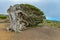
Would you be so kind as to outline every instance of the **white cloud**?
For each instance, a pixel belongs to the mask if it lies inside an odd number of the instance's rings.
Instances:
[[[10,0],[8,1],[15,2],[39,2],[41,0]]]
[[[40,3],[52,3],[50,2],[56,3],[60,3],[60,0],[40,0]]]

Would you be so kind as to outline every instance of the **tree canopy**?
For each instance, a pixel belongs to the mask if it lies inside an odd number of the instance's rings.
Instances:
[[[15,11],[16,9],[16,11],[20,10],[28,15],[29,18],[30,16],[31,22],[30,20],[31,25],[35,25],[43,22],[43,19],[47,19],[46,18],[43,11],[40,10],[40,9],[33,5],[29,4],[16,4],[13,6],[11,7],[16,7]],[[10,8],[7,10],[10,11]],[[20,7],[20,8],[19,9],[19,7]],[[29,19],[28,18],[28,20],[29,20]]]

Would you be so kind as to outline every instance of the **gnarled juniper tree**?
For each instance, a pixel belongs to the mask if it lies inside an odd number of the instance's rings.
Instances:
[[[9,6],[11,7],[6,11],[9,13],[10,23],[10,27],[8,27],[8,30],[12,30],[16,32],[19,32],[27,27],[31,26],[36,25],[43,22],[44,16],[44,14],[41,10],[34,6],[29,4],[17,4],[13,6]]]

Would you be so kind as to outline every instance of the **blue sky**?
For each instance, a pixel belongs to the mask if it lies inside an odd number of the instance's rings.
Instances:
[[[0,14],[7,14],[7,10],[11,4],[12,5],[16,4],[25,3],[32,4],[41,9],[45,14],[47,19],[53,20],[57,20],[60,21],[60,0],[0,0]]]

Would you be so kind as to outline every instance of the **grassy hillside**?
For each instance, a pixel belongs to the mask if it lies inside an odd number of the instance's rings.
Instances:
[[[60,22],[56,21],[48,20],[44,20],[43,26],[44,24],[44,26],[48,26],[59,27],[60,29]]]
[[[6,19],[7,17],[7,15],[0,14],[0,19]]]

